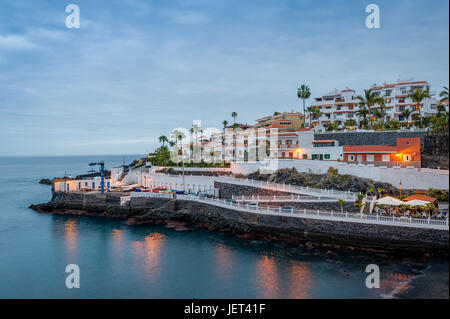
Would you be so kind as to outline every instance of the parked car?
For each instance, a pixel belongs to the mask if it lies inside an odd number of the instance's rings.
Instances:
[[[281,210],[285,211],[289,211],[290,212],[296,209],[295,207],[291,206],[284,206],[280,208],[282,209]]]
[[[227,203],[236,203],[236,201],[232,199],[225,199],[224,201]]]

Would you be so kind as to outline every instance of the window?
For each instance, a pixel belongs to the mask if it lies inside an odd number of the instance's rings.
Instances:
[[[406,144],[409,145],[410,145],[410,141],[407,141]]]
[[[348,155],[348,161],[355,161],[355,155]]]
[[[374,155],[367,155],[367,162],[374,162]]]
[[[403,155],[403,161],[411,161],[411,156],[409,155]]]
[[[389,162],[390,160],[390,156],[388,155],[382,155],[382,161],[385,162]]]
[[[303,154],[303,159],[307,159],[307,154]]]
[[[325,154],[324,157],[326,159],[330,159],[330,154]]]

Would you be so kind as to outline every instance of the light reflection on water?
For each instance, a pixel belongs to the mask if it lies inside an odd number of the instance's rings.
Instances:
[[[68,258],[73,260],[76,258],[77,248],[77,235],[78,237],[77,228],[77,223],[75,219],[68,219],[64,224],[64,235],[66,247],[66,251]]]
[[[152,282],[157,280],[161,273],[161,258],[160,254],[164,246],[165,239],[165,235],[156,232],[150,234],[145,237],[143,241],[133,241],[131,244],[131,249],[137,264],[141,264],[147,279]]]

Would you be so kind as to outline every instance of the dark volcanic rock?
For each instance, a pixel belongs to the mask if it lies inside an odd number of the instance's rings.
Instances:
[[[247,178],[252,179],[272,182],[275,183],[284,183],[293,185],[340,190],[345,191],[360,192],[365,193],[367,190],[381,188],[390,194],[398,194],[399,190],[391,184],[374,181],[370,179],[357,177],[350,175],[341,175],[337,173],[337,170],[330,170],[325,174],[300,173],[294,168],[278,169],[274,174],[261,174],[257,172],[248,175]]]
[[[39,182],[39,184],[48,185],[52,185],[52,181],[49,179],[41,179]]]

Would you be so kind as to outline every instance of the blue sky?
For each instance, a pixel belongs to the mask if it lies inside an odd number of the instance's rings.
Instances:
[[[187,0],[183,1],[99,0],[46,1],[38,0],[1,0],[0,8],[0,155],[136,154],[153,150],[160,134],[168,134],[175,127],[190,127],[195,119],[202,120],[203,127],[220,127],[223,120],[232,121],[230,112],[238,112],[238,121],[251,124],[256,118],[278,111],[300,110],[301,103],[296,97],[296,88],[303,83],[309,84],[314,97],[345,86],[359,91],[374,84],[411,78],[429,81],[435,92],[448,85],[449,71],[449,2],[444,0],[420,1],[375,1]],[[367,29],[365,8],[368,3],[377,3],[381,11],[381,29]],[[65,7],[71,3],[79,5],[81,13],[81,29],[67,29]]]

